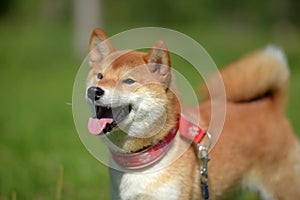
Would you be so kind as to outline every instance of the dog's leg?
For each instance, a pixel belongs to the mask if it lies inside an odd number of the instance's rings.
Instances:
[[[267,165],[260,166],[260,169],[254,169],[244,180],[244,185],[251,190],[259,192],[262,199],[267,200],[300,200],[300,145],[298,141],[294,146],[288,146],[288,153],[286,159],[282,159],[279,163],[276,159],[272,166],[272,163],[268,163],[268,167],[263,167]]]
[[[300,143],[296,141],[295,145],[287,147],[289,148],[289,150],[286,159],[282,159],[281,166],[278,166],[277,170],[273,172],[271,177],[269,181],[270,186],[275,193],[278,198],[278,199],[295,200],[299,200],[300,198]]]

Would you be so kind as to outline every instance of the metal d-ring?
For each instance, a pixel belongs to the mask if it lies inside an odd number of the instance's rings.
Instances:
[[[208,143],[207,149],[208,147],[208,151],[211,147],[212,143],[212,137],[209,131],[207,130],[206,129],[205,133],[208,139],[209,145]]]
[[[212,144],[212,138],[210,133],[206,130],[205,133],[207,135],[208,141],[208,145],[202,144],[204,145],[198,144],[198,157],[199,159],[203,159],[203,158],[208,156],[208,153]]]

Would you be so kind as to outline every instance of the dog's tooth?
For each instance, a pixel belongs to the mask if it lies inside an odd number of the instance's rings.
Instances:
[[[96,106],[91,106],[91,109],[92,115],[96,117],[97,115]]]

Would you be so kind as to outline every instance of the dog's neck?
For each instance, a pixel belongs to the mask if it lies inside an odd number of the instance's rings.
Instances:
[[[131,153],[122,153],[111,150],[111,155],[115,163],[120,167],[127,170],[138,170],[143,169],[154,164],[164,157],[167,152],[171,146],[174,139],[179,129],[180,136],[196,144],[199,144],[205,135],[206,133],[204,129],[198,125],[188,119],[182,114],[179,117],[178,123],[175,127],[171,129],[165,137],[157,143],[153,145],[143,149],[137,152]]]
[[[148,147],[137,152],[133,153],[123,153],[115,152],[111,150],[111,155],[115,163],[119,166],[125,169],[130,170],[137,170],[142,169],[151,165],[157,162],[166,154],[170,147],[175,137],[179,127],[177,126],[173,128],[172,128],[166,136],[156,144]]]

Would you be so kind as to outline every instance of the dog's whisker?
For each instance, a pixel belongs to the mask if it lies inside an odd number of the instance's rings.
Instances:
[[[65,102],[66,105],[71,106],[73,105],[72,102]]]

